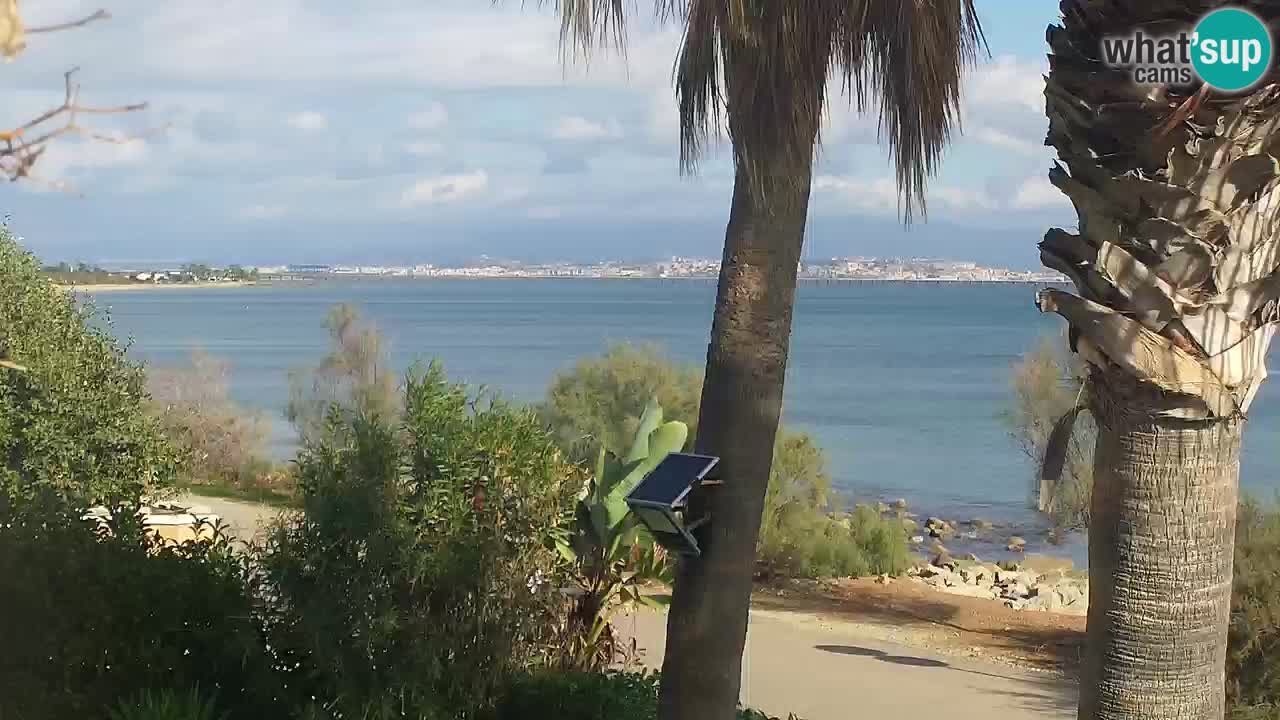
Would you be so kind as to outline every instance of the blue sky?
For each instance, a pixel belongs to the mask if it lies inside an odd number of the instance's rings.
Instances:
[[[30,247],[48,259],[153,262],[450,262],[485,254],[528,259],[718,255],[732,182],[727,152],[713,150],[696,177],[680,177],[671,72],[679,29],[633,22],[627,58],[597,55],[589,65],[559,63],[555,16],[511,0],[495,7],[485,0],[149,0],[106,0],[115,18],[75,31],[32,37],[27,53],[0,69],[11,90],[0,120],[7,127],[60,102],[61,72],[78,64],[85,103],[151,102],[145,115],[103,118],[95,128],[145,137],[122,145],[65,141],[51,148],[37,169],[41,182],[3,186],[0,203]],[[1044,27],[1056,17],[1056,1],[978,0],[993,55],[966,78],[964,126],[931,187],[929,220],[904,231],[897,221],[897,199],[874,117],[858,116],[842,97],[831,103],[815,180],[807,258],[854,254],[947,256],[1030,267],[1036,264],[1035,243],[1049,225],[1073,223],[1071,207],[1044,180],[1052,155],[1043,145]],[[28,23],[36,26],[88,14],[104,0],[28,0],[22,5]]]

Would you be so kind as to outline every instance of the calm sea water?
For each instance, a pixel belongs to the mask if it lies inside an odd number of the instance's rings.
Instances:
[[[1033,305],[1034,287],[1006,285],[810,284],[799,291],[784,411],[787,426],[812,432],[829,453],[834,484],[857,500],[907,498],[915,508],[957,519],[977,517],[1018,524],[1033,522],[1027,499],[1033,469],[1011,442],[1001,417],[1009,403],[1009,367],[1044,336],[1061,332],[1060,320],[1040,315]],[[713,283],[698,281],[509,280],[321,281],[240,288],[114,292],[97,296],[97,305],[110,310],[118,336],[133,338],[132,354],[153,365],[179,364],[196,348],[229,360],[234,397],[277,418],[278,445],[287,449],[291,433],[280,415],[287,398],[287,372],[314,363],[326,349],[327,336],[320,323],[329,307],[342,301],[357,304],[390,338],[395,363],[404,368],[416,360],[441,358],[452,378],[484,385],[524,402],[540,399],[554,374],[613,341],[658,342],[675,358],[700,363],[704,360],[715,290]],[[1251,492],[1270,497],[1280,486],[1280,390],[1274,381],[1262,390],[1249,425],[1241,483]]]

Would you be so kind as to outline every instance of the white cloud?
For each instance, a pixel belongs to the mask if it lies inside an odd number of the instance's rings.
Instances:
[[[1033,142],[1028,139],[1021,138],[1004,131],[989,127],[980,127],[966,135],[977,141],[996,148],[1012,151],[1017,154],[1032,157],[1043,157],[1049,152],[1042,143]]]
[[[1020,60],[1010,55],[1002,55],[991,62],[983,64],[974,69],[966,80],[963,90],[967,106],[1017,107],[1043,117],[1045,107],[1043,74],[1047,71],[1046,62],[1034,63]]]
[[[886,177],[866,179],[852,178],[828,175],[820,175],[814,179],[813,187],[815,191],[822,193],[831,193],[839,196],[845,209],[853,209],[876,212],[896,212],[898,205],[898,192],[894,179]]]
[[[420,179],[402,193],[400,199],[400,205],[404,208],[411,208],[436,205],[452,204],[484,192],[488,187],[489,179],[486,171],[480,170],[472,173],[431,177]]]
[[[286,206],[275,204],[256,204],[245,208],[239,213],[242,218],[253,220],[268,220],[280,218],[290,212]]]
[[[443,144],[435,142],[420,141],[416,141],[407,144],[404,149],[408,154],[421,157],[436,155],[441,154],[445,149]]]
[[[449,114],[445,106],[437,102],[432,104],[424,110],[415,113],[409,117],[408,124],[413,130],[428,131],[438,130],[449,123]]]
[[[554,139],[568,141],[581,141],[611,139],[617,139],[623,137],[623,131],[616,119],[610,119],[604,123],[594,122],[578,115],[560,116],[551,131],[551,135]]]
[[[328,128],[328,121],[326,116],[320,112],[310,111],[304,111],[292,114],[287,119],[287,124],[295,129],[303,131],[322,131]]]
[[[1045,177],[1039,175],[1024,179],[1011,196],[1002,197],[991,189],[980,185],[970,186],[943,185],[935,182],[927,189],[927,198],[932,217],[941,209],[943,216],[953,218],[984,213],[1056,210],[1069,206],[1060,192],[1049,183]],[[876,178],[854,178],[829,175],[815,177],[814,193],[827,196],[823,204],[829,210],[847,211],[851,210],[889,215],[898,209],[898,194],[895,182],[891,176]]]
[[[927,199],[932,203],[937,203],[950,210],[963,212],[968,211],[997,209],[998,204],[990,195],[983,191],[951,186],[930,187],[927,192]]]
[[[1044,175],[1037,175],[1025,179],[1020,185],[1012,201],[1012,206],[1017,210],[1067,209],[1071,208],[1071,204],[1062,192],[1053,186]]]

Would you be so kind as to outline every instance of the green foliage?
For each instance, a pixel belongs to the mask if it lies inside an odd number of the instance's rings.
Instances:
[[[271,478],[272,468],[267,456],[267,445],[270,438],[270,424],[263,414],[248,411],[229,397],[227,363],[202,352],[193,352],[188,367],[152,368],[148,373],[147,384],[152,400],[148,407],[177,451],[180,480],[185,484],[227,485],[244,489],[260,488],[263,480]]]
[[[1241,504],[1238,516],[1234,571],[1231,626],[1227,666],[1227,689],[1232,719],[1237,720],[1280,717],[1280,507],[1264,507],[1249,500]]]
[[[551,428],[556,441],[573,461],[594,463],[602,448],[618,453],[629,446],[636,434],[640,419],[651,400],[656,400],[669,418],[688,424],[690,441],[695,433],[703,376],[695,367],[676,364],[651,345],[614,344],[608,347],[604,354],[580,359],[572,370],[558,374],[550,386],[541,412]]]
[[[498,709],[497,720],[654,720],[657,716],[659,683],[657,674],[610,672],[543,672],[519,677],[511,685]]]
[[[109,535],[80,519],[79,512],[51,494],[17,506],[0,504],[0,597],[4,598],[0,629],[4,650],[0,655],[0,716],[35,720],[101,716],[105,710],[135,700],[148,690],[185,690],[198,685],[224,702],[220,709],[237,718],[280,717],[286,712],[285,691],[253,619],[255,606],[246,568],[225,542],[165,544],[147,537],[127,515],[116,519]]]
[[[307,444],[296,462],[305,513],[289,519],[272,534],[261,561],[285,610],[270,622],[273,646],[302,667],[309,680],[307,690],[328,714],[344,717],[468,718],[492,706],[511,673],[545,661],[564,601],[553,581],[560,560],[549,539],[573,490],[581,485],[580,469],[564,462],[535,414],[497,402],[474,402],[460,386],[450,385],[437,365],[407,379],[403,427],[391,427],[383,416],[354,416],[335,409],[320,440]]]
[[[769,539],[762,547],[759,561],[766,574],[799,577],[861,576],[886,574],[899,575],[910,566],[906,532],[900,521],[882,518],[873,508],[859,505],[852,514],[837,518],[820,513],[806,512],[785,513],[768,529]]]
[[[1093,449],[1097,429],[1087,414],[1080,416],[1068,445],[1062,477],[1057,483],[1041,483],[1039,471],[1051,431],[1059,419],[1080,402],[1085,370],[1080,361],[1067,353],[1063,339],[1046,338],[1035,350],[1024,355],[1013,368],[1011,376],[1012,404],[1006,418],[1012,437],[1036,469],[1032,495],[1042,513],[1060,529],[1080,528],[1088,525],[1089,501],[1093,478]]]
[[[657,674],[614,672],[603,673],[544,672],[519,677],[513,682],[498,709],[495,720],[657,720],[659,679]],[[747,709],[739,709],[736,720],[777,720],[761,712]]]
[[[689,430],[682,422],[663,422],[663,411],[654,399],[650,401],[639,423],[629,451],[620,461],[601,448],[595,474],[586,482],[569,521],[553,538],[558,551],[571,565],[578,592],[562,641],[562,665],[581,670],[600,670],[618,660],[618,650],[611,623],[614,612],[640,604],[654,606],[656,601],[642,593],[642,586],[650,581],[671,582],[672,574],[664,552],[642,533],[638,523],[630,513],[624,498],[668,455],[684,447]]]
[[[601,446],[617,453],[630,444],[649,400],[656,399],[669,419],[685,422],[691,428],[686,446],[691,446],[700,402],[702,373],[695,367],[677,365],[652,346],[613,345],[602,355],[580,360],[572,371],[557,376],[540,411],[561,447],[569,456],[581,461],[597,458]],[[825,454],[807,434],[779,430],[757,554],[764,574],[846,574],[846,569],[889,572],[905,570],[906,536],[889,527],[877,538],[902,536],[902,545],[886,551],[848,541],[849,528],[834,524],[830,517],[831,485]]]
[[[360,416],[394,423],[398,420],[400,411],[400,393],[390,363],[385,338],[377,328],[362,318],[358,310],[350,304],[340,304],[332,307],[324,323],[330,335],[331,349],[315,368],[290,372],[290,394],[285,416],[295,425],[304,443],[322,442],[330,414],[337,412],[348,422]]]
[[[183,693],[168,689],[160,691],[147,690],[135,698],[122,702],[109,713],[109,720],[225,720],[227,714],[218,712],[212,700],[203,696],[197,687]]]
[[[36,259],[20,248],[9,229],[0,226],[0,356],[25,367],[26,371],[0,369],[0,491],[14,501],[29,499],[48,488],[83,508],[97,502],[133,501],[141,494],[173,483],[174,454],[155,421],[145,413],[146,397],[142,368],[127,361],[107,329],[94,322],[92,307],[79,305],[71,295],[42,276]]]

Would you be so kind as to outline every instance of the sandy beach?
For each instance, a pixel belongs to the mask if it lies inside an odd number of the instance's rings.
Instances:
[[[112,284],[95,284],[69,285],[63,286],[74,292],[97,293],[107,292],[130,291],[209,289],[238,288],[256,285],[254,281],[227,281],[223,282],[165,283],[151,283],[147,282]]]

